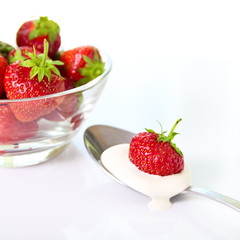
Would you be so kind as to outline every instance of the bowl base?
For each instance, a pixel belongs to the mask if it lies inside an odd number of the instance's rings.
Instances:
[[[5,155],[0,156],[0,168],[11,168],[24,167],[31,166],[43,163],[49,160],[54,158],[58,155],[65,149],[68,144],[64,144],[59,147],[57,147],[45,150],[33,152],[31,153],[16,155],[11,155],[3,156]]]

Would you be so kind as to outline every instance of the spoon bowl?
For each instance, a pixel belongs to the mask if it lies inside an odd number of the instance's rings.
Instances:
[[[136,191],[136,190],[132,188],[123,182],[106,169],[102,163],[101,158],[102,153],[107,149],[115,145],[125,143],[130,143],[131,139],[137,134],[121,129],[110,126],[104,125],[93,125],[85,130],[84,135],[84,142],[87,150],[91,157],[98,166],[107,174],[119,183]],[[222,194],[212,191],[198,187],[190,186],[179,194],[193,194],[208,198],[214,200],[227,206],[239,212],[240,212],[240,201],[231,198]]]

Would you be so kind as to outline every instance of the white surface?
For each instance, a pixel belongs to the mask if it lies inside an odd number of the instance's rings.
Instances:
[[[97,105],[88,121],[83,124],[80,132],[66,151],[57,158],[39,166],[19,169],[0,169],[0,239],[9,240],[15,239],[34,240],[49,239],[53,240],[104,239],[165,239],[169,240],[182,239],[240,240],[240,213],[209,200],[194,196],[176,197],[172,208],[166,211],[154,212],[147,209],[147,198],[116,183],[95,166],[87,154],[82,139],[83,131],[92,124],[108,124],[136,132],[143,131],[145,127],[160,130],[156,120],[161,121],[165,130],[169,130],[180,116],[183,120],[176,129],[182,135],[176,136],[175,141],[184,154],[187,162],[191,168],[194,185],[209,188],[240,200],[240,192],[239,188],[240,176],[239,138],[240,132],[240,83],[240,35],[239,26],[240,18],[238,1],[185,1],[132,1],[128,0],[116,1],[105,0],[99,1],[43,1],[37,4],[25,0],[14,2],[14,11],[12,1],[4,2],[0,16],[1,26],[0,39],[14,44],[15,34],[23,20],[28,20],[29,16],[46,15],[57,21],[62,28],[62,42],[65,47],[69,48],[84,44],[92,44],[104,50],[113,58],[113,68],[111,76]]]

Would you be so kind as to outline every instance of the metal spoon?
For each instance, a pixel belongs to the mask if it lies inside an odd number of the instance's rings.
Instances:
[[[131,140],[136,134],[128,131],[113,127],[104,125],[95,125],[86,129],[84,133],[84,142],[88,152],[96,164],[106,173],[114,179],[119,183],[125,186],[129,187],[123,182],[117,178],[110,172],[104,167],[101,161],[101,154],[108,148],[115,145],[123,143],[130,143]],[[195,187],[190,186],[181,193],[182,194],[190,193],[193,194],[209,198],[225,205],[234,209],[240,213],[240,201],[231,198],[221,194],[203,188]]]

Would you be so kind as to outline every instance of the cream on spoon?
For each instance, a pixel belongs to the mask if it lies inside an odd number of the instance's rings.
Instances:
[[[150,197],[152,201],[148,204],[150,209],[166,209],[171,207],[172,205],[170,201],[170,198],[180,193],[184,190],[191,185],[191,176],[190,172],[189,167],[185,166],[184,170],[180,173],[172,175],[164,176],[152,175],[139,170],[135,165],[131,163],[128,157],[129,148],[129,144],[120,144],[111,147],[104,151],[101,156],[101,160],[105,168],[109,171],[116,177],[123,182],[132,188]]]
[[[107,169],[106,169],[102,163],[101,158],[102,153],[107,149],[115,145],[123,143],[130,143],[131,139],[136,135],[133,133],[128,131],[113,127],[104,125],[95,125],[86,129],[84,133],[84,142],[88,152],[96,164],[106,173],[122,185],[130,187],[132,189],[132,187],[127,185],[127,184],[117,177]],[[223,204],[236,210],[240,212],[240,202],[236,200],[221,194],[205,189],[196,187],[189,186],[179,194],[189,194],[189,193],[209,198]],[[135,189],[134,190],[139,191]]]

